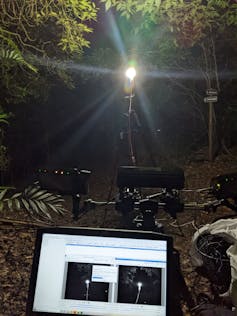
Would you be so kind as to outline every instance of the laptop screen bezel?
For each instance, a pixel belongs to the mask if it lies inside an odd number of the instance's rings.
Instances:
[[[171,288],[170,283],[170,279],[172,264],[172,258],[173,244],[172,237],[162,234],[154,232],[147,231],[129,230],[107,229],[94,228],[74,227],[55,227],[51,228],[41,228],[37,230],[33,260],[31,272],[30,281],[27,304],[26,309],[26,316],[68,316],[69,314],[33,311],[33,307],[39,264],[43,235],[46,234],[74,235],[106,237],[129,238],[135,239],[158,240],[163,240],[167,242],[167,264],[166,271],[167,281],[166,304],[166,316],[170,316],[170,292]],[[84,315],[87,316],[92,316],[90,315]]]

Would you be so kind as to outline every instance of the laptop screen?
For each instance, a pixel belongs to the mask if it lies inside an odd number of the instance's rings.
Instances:
[[[165,316],[169,315],[167,302],[169,293],[168,288],[169,262],[170,251],[172,246],[170,238],[161,234],[145,232],[113,230],[68,228],[54,228],[50,229],[42,229],[38,231],[30,286],[27,315],[64,315],[73,314],[77,315],[112,316]]]

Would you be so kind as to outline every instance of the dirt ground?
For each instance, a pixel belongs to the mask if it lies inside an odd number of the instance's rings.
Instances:
[[[31,268],[36,231],[37,227],[16,223],[13,224],[0,219],[0,316],[24,316],[25,312]],[[233,211],[225,207],[218,207],[217,211],[213,213],[208,213],[196,206],[191,208],[187,208],[181,213],[179,213],[176,220],[172,218],[163,210],[159,210],[157,214],[157,220],[163,224],[166,233],[173,237],[175,248],[180,252],[181,268],[187,285],[195,298],[199,293],[204,292],[211,295],[209,283],[204,278],[198,277],[191,264],[189,254],[191,239],[197,228],[218,218],[223,216],[236,214]],[[233,171],[237,171],[237,155],[221,155],[212,163],[205,161],[188,162],[183,166],[185,173],[185,189],[196,189],[209,187],[211,178],[219,174],[228,173]],[[62,218],[55,217],[55,225],[117,228],[121,227],[121,215],[111,207],[102,207],[91,210],[80,218],[77,222],[73,222],[71,214],[72,205],[70,197],[65,197],[68,213]],[[95,170],[92,174],[90,181],[90,197],[96,200],[106,200],[116,195],[117,189],[112,180],[114,175],[103,170]],[[182,192],[182,197],[186,203],[191,202],[201,202],[207,199],[202,197],[200,192]],[[28,220],[27,215],[23,212],[9,212],[5,218],[17,220]],[[188,311],[183,314],[189,315]]]

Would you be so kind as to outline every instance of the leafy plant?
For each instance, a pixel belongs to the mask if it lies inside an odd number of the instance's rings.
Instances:
[[[14,48],[1,46],[3,47],[0,48],[0,60],[2,65],[6,64],[15,63],[26,66],[27,68],[36,73],[38,72],[37,68],[32,65],[25,60],[22,55],[19,49],[16,48],[16,45]]]
[[[2,74],[0,82],[0,90],[2,98],[6,103],[18,103],[25,102],[31,97],[40,97],[43,91],[43,97],[47,87],[53,86],[58,79],[61,82],[71,83],[70,76],[70,72],[63,69],[49,69],[48,66],[53,58],[57,56],[58,60],[68,61],[72,59],[78,61],[82,54],[84,49],[90,46],[90,42],[88,36],[93,30],[93,23],[96,22],[98,9],[94,1],[90,0],[61,0],[57,1],[47,0],[21,0],[12,0],[10,1],[0,1],[0,70]],[[43,65],[38,61],[44,61]]]
[[[42,219],[52,221],[52,213],[63,215],[66,211],[63,205],[64,199],[60,196],[52,193],[42,189],[37,183],[26,188],[23,192],[15,193],[13,195],[9,195],[9,193],[13,189],[9,187],[0,187],[0,211],[5,210],[25,210],[32,218],[38,217]]]
[[[8,113],[0,112],[0,123],[3,123],[8,124],[9,113],[8,115]]]

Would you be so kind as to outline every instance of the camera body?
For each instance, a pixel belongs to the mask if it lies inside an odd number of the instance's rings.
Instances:
[[[57,169],[53,168],[42,168],[37,170],[37,176],[40,186],[45,189],[54,191],[64,195],[88,194],[88,180],[91,172],[87,170],[80,170],[76,168],[66,168],[68,169],[61,168]]]
[[[118,168],[117,181],[117,186],[120,188],[128,187],[126,188],[158,188],[175,189],[179,190],[184,188],[184,181],[185,183],[184,173],[182,169],[169,169],[169,170],[158,168],[142,167],[126,166],[122,166]]]

